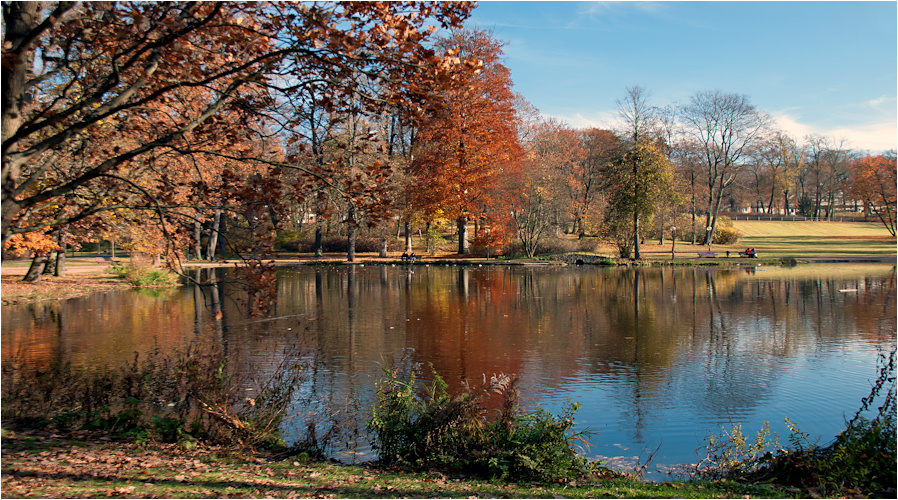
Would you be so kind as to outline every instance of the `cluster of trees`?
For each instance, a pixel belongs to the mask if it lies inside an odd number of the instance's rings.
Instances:
[[[465,3],[375,2],[336,3],[200,2],[3,2],[2,90],[2,227],[4,248],[27,250],[44,259],[51,251],[112,234],[135,250],[178,257],[189,246],[196,255],[212,257],[221,243],[231,252],[253,253],[271,244],[275,231],[297,207],[314,207],[315,213],[329,218],[339,209],[353,228],[361,212],[374,221],[387,215],[383,179],[391,172],[390,155],[400,155],[403,126],[437,106],[435,91],[455,85],[470,69],[449,51],[439,52],[432,41],[438,29],[460,28],[473,6]],[[196,234],[205,234],[203,246],[196,242]]]
[[[35,264],[26,279],[38,279],[50,253],[88,241],[113,238],[133,251],[169,256],[172,263],[189,256],[211,260],[222,253],[264,256],[280,235],[315,233],[315,252],[321,252],[323,235],[336,232],[346,237],[349,259],[353,261],[358,230],[380,239],[382,255],[403,225],[409,250],[412,228],[432,233],[447,222],[456,224],[459,253],[468,253],[470,244],[498,248],[516,240],[531,256],[545,237],[557,231],[602,237],[617,244],[622,256],[639,257],[639,244],[648,232],[663,235],[666,227],[689,226],[692,240],[712,241],[721,211],[749,206],[763,212],[794,211],[825,218],[840,204],[853,203],[884,219],[894,235],[895,154],[863,158],[826,137],[810,137],[800,146],[743,96],[715,91],[696,93],[684,107],[651,107],[646,90],[635,85],[618,103],[623,125],[619,130],[575,129],[540,114],[514,91],[510,72],[502,63],[502,44],[488,32],[461,28],[473,5],[448,2],[335,3],[127,2],[4,2],[2,62],[2,236],[5,249],[33,253]],[[708,228],[696,237],[694,227]]]

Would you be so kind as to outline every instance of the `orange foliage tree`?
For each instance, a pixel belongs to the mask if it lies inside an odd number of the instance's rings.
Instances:
[[[529,113],[531,117],[523,135],[523,143],[526,154],[520,184],[511,198],[514,202],[514,207],[511,213],[515,222],[518,236],[522,244],[524,253],[531,257],[535,254],[540,243],[553,225],[567,215],[572,181],[570,177],[584,157],[584,150],[577,131],[554,119],[544,120],[533,117],[536,113]]]
[[[415,139],[411,169],[414,204],[428,219],[446,217],[456,220],[458,231],[458,253],[468,253],[467,223],[473,219],[478,229],[482,219],[497,215],[503,205],[501,186],[507,186],[509,178],[519,175],[522,152],[517,133],[514,95],[509,71],[500,61],[502,54],[501,46],[488,32],[455,30],[440,42],[445,54],[456,55],[463,64],[464,71],[458,83],[438,94],[441,106],[421,120]]]
[[[892,236],[896,236],[896,194],[898,179],[898,169],[896,169],[896,157],[892,156],[867,156],[854,162],[849,181],[849,188],[852,195],[863,201],[866,213],[876,215]]]
[[[222,176],[234,162],[261,165],[259,175],[278,177],[272,170],[299,169],[315,180],[322,177],[276,151],[288,136],[289,127],[302,118],[285,104],[308,82],[321,82],[320,103],[328,113],[339,114],[351,109],[372,114],[387,104],[420,108],[434,86],[451,81],[451,62],[437,55],[428,42],[438,27],[458,26],[470,12],[471,4],[408,2],[375,3],[159,2],[10,2],[3,5],[2,90],[2,229],[4,244],[12,236],[70,224],[106,211],[124,209],[158,214],[156,220],[181,215],[201,219],[203,214],[221,207],[199,202],[236,176]],[[377,82],[381,90],[373,96],[356,84],[360,77]],[[262,206],[276,204],[278,191],[268,191],[268,200],[251,201]],[[347,180],[342,192],[365,188]],[[188,215],[186,205],[196,205],[199,211]],[[181,168],[168,170],[176,162]]]

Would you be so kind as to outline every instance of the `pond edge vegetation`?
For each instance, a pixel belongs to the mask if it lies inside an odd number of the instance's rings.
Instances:
[[[307,427],[306,434],[289,445],[281,433],[281,425],[297,396],[295,390],[311,368],[295,347],[283,353],[281,364],[265,377],[255,374],[236,377],[226,371],[228,359],[218,346],[195,343],[173,356],[149,355],[115,371],[84,372],[63,364],[36,371],[16,364],[15,360],[4,363],[2,408],[4,455],[15,433],[48,432],[55,437],[74,436],[84,440],[127,442],[144,449],[169,446],[186,453],[198,447],[217,446],[245,459],[261,455],[303,463],[324,460],[331,441],[341,439],[339,421],[329,429]],[[574,417],[579,405],[570,401],[557,415],[540,408],[525,412],[519,405],[516,376],[497,373],[475,388],[466,384],[461,392],[452,395],[438,373],[407,363],[385,364],[382,377],[376,384],[377,401],[367,413],[366,430],[380,460],[370,465],[405,474],[438,473],[492,482],[545,484],[555,486],[643,485],[640,470],[616,471],[582,456],[591,432],[574,430]],[[881,354],[877,378],[870,392],[844,430],[825,446],[812,441],[793,424],[788,446],[782,449],[764,428],[752,439],[742,434],[739,425],[707,438],[706,457],[663,484],[680,486],[718,484],[757,496],[833,496],[894,497],[896,481],[895,353]],[[861,415],[875,409],[872,419]]]

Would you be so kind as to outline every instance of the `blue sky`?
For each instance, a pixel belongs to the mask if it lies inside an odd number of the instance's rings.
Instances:
[[[640,2],[481,1],[467,26],[493,30],[496,38],[505,42],[506,65],[510,68],[516,89],[546,116],[555,116],[576,127],[611,127],[616,117],[616,101],[624,97],[628,87],[638,84],[650,92],[650,104],[661,106],[686,102],[694,92],[713,89],[747,95],[755,106],[775,117],[779,126],[800,140],[810,132],[848,141],[848,147],[878,153],[898,146],[898,2]]]

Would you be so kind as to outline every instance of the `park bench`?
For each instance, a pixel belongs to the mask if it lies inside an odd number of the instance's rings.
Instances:
[[[698,256],[701,257],[705,257],[712,258],[716,256],[716,252],[704,251],[699,251],[701,252],[697,252]]]
[[[120,259],[116,257],[96,257],[96,261],[98,264],[115,263],[119,263]]]
[[[755,258],[757,258],[757,253],[751,253],[751,254],[745,251],[740,251],[738,252],[740,257]]]

